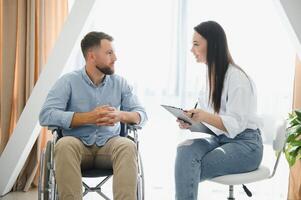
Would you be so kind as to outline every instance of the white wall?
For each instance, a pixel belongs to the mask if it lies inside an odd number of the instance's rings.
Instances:
[[[301,21],[300,23],[301,15],[301,1],[299,0],[282,0],[276,1],[277,5],[278,3],[280,13],[282,16],[283,21],[288,30],[292,40],[297,50],[297,52],[300,58],[301,58]]]

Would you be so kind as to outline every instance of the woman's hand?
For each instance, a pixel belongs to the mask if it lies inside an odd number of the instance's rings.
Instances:
[[[221,118],[218,114],[213,114],[205,111],[201,109],[192,109],[187,111],[187,115],[192,118],[192,120],[196,121],[197,122],[204,122],[221,130],[225,132],[227,132],[227,130],[224,125]]]
[[[180,119],[175,120],[179,123],[179,128],[182,129],[188,129],[192,126],[190,124]]]
[[[187,115],[193,120],[197,122],[201,122],[204,121],[204,116],[205,118],[206,112],[204,110],[200,109],[192,109],[187,111]]]

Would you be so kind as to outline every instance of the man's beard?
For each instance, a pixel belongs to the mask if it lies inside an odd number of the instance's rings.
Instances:
[[[96,65],[96,68],[101,72],[106,75],[110,75],[114,74],[114,70],[112,69],[108,66],[103,66],[101,67]]]

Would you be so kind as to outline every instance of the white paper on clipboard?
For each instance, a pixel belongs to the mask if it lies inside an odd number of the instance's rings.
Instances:
[[[186,115],[185,114],[183,109],[172,106],[166,105],[160,105],[168,111],[178,119],[180,119],[191,124],[191,126],[190,130],[193,132],[200,132],[205,133],[216,136],[216,134],[207,127],[207,126],[200,122],[197,122],[193,120]]]

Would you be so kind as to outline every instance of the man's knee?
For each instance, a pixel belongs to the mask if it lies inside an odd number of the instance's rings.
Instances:
[[[81,141],[77,138],[70,136],[67,136],[60,138],[56,144],[55,145],[55,155],[67,155],[69,156],[80,153],[80,149],[82,144],[81,145]]]
[[[127,154],[133,156],[137,156],[137,148],[135,143],[131,140],[127,138],[120,138],[117,144],[114,149],[115,149],[114,153],[119,154]]]

